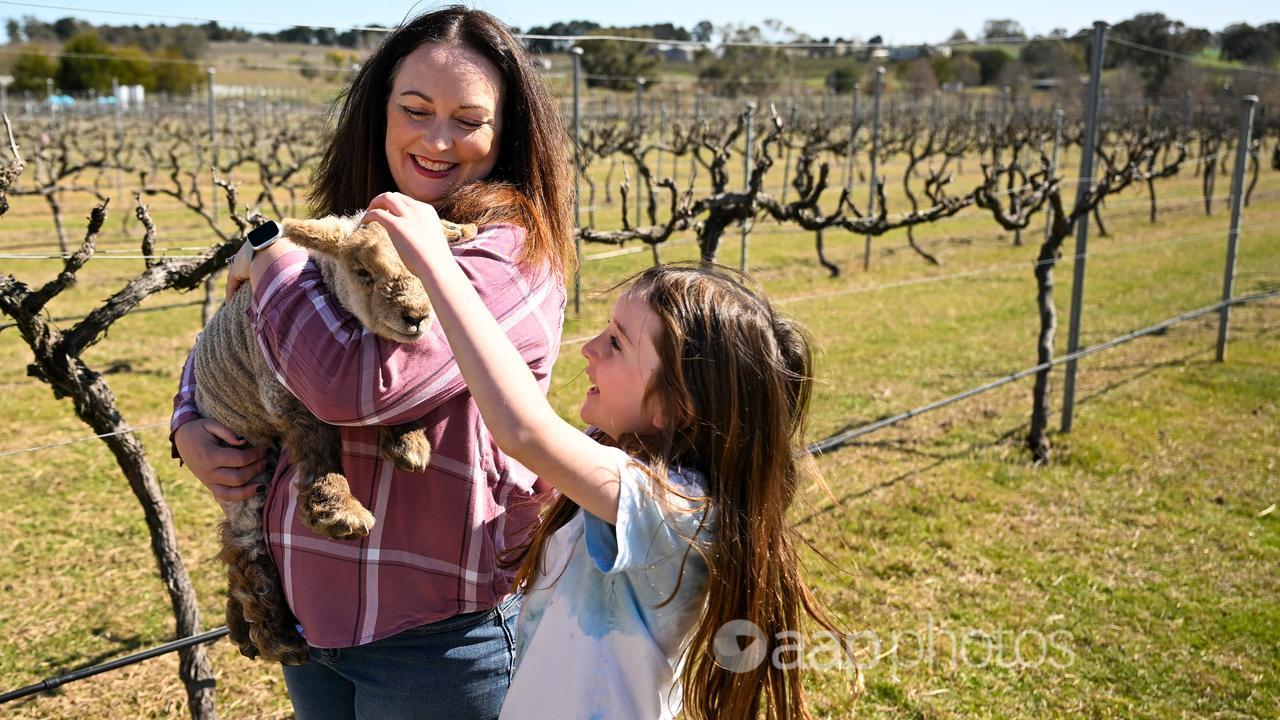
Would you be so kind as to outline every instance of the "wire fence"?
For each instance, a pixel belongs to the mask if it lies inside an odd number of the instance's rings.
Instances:
[[[1280,297],[1280,291],[1273,291],[1232,298],[1187,312],[1147,327],[1132,331],[1105,341],[1010,374],[999,379],[965,391],[832,436],[809,445],[806,449],[809,454],[820,454],[829,452],[865,435],[896,425],[919,416],[977,396],[1057,366],[1069,363],[1146,336],[1158,333],[1180,323],[1237,305],[1264,301]]]

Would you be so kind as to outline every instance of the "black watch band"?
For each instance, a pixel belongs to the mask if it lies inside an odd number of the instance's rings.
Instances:
[[[282,236],[282,230],[279,224],[273,221],[267,221],[250,231],[246,236],[249,243],[255,252],[261,251],[269,247],[278,239]]]

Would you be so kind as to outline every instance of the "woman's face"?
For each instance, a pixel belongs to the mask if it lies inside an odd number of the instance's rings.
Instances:
[[[455,187],[465,182],[487,177],[495,165],[500,147],[502,80],[496,67],[474,50],[460,45],[426,42],[405,57],[395,77],[388,102],[385,147],[387,161],[398,191],[421,201],[431,203],[441,200]]]

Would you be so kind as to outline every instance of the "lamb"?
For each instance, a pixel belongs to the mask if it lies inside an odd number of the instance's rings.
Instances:
[[[372,529],[375,519],[352,494],[342,471],[339,429],[321,422],[279,382],[262,355],[252,326],[245,314],[253,295],[246,284],[209,321],[195,346],[196,404],[202,415],[219,420],[256,447],[287,448],[299,472],[299,510],[305,523],[316,533],[340,540],[360,539]],[[377,222],[360,226],[358,216],[283,221],[283,235],[311,252],[330,291],[367,329],[383,338],[406,343],[419,339],[431,325],[431,307],[422,283],[404,266],[385,231]],[[282,583],[268,551],[262,523],[262,494],[248,500],[224,504],[226,519],[220,527],[222,549],[219,557],[228,567],[227,625],[242,654],[296,665],[307,661],[308,651],[285,600]],[[422,429],[407,425],[380,428],[380,454],[404,470],[425,471],[431,450]],[[450,240],[473,238],[477,226],[442,222]]]

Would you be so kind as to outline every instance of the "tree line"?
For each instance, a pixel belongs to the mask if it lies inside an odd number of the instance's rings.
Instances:
[[[612,35],[709,44],[698,49],[618,41],[583,42],[583,62],[590,86],[633,91],[637,77],[653,78],[665,62],[690,63],[698,79],[722,96],[765,94],[804,72],[804,59],[829,59],[836,65],[825,72],[829,91],[847,94],[873,64],[888,64],[895,82],[923,95],[941,87],[1008,86],[1018,90],[1035,86],[1070,86],[1085,72],[1090,40],[1088,32],[1056,28],[1044,36],[1029,36],[1016,19],[985,20],[981,37],[971,40],[958,28],[944,44],[902,49],[887,58],[873,50],[885,47],[879,35],[869,38],[813,37],[773,18],[760,24],[715,24],[705,19],[688,28],[671,23],[612,27],[584,19],[529,27],[529,36]],[[381,37],[377,24],[360,29],[296,26],[279,31],[255,33],[210,22],[204,24],[99,26],[69,16],[49,23],[29,16],[6,21],[9,43],[63,43],[61,61],[34,50],[21,56],[12,69],[17,89],[42,90],[46,78],[54,77],[59,87],[72,91],[108,89],[111,77],[163,92],[179,92],[204,80],[200,68],[187,62],[205,57],[210,42],[246,41],[285,42],[363,49]],[[1192,26],[1158,12],[1140,13],[1109,28],[1109,37],[1167,52],[1272,67],[1280,55],[1280,22],[1230,25],[1218,32]],[[1106,69],[1117,70],[1126,90],[1156,98],[1212,84],[1181,59],[1117,44],[1106,52]],[[532,37],[526,43],[534,53],[561,53],[573,45],[573,40]],[[724,43],[773,43],[771,47],[743,47]],[[96,70],[85,65],[102,60],[111,67]]]
[[[774,19],[759,25],[714,25],[700,21],[691,32],[672,26],[605,27],[583,20],[532,29],[539,34],[570,35],[602,34],[727,43],[776,43],[770,47],[727,46],[694,50],[685,59],[693,64],[699,81],[716,85],[717,95],[767,94],[802,72],[807,60],[829,59],[835,66],[826,72],[826,86],[833,93],[848,93],[859,80],[867,90],[866,73],[876,65],[887,65],[898,84],[923,96],[941,87],[1008,86],[1014,88],[1074,86],[1087,70],[1090,38],[1086,28],[1074,33],[1060,27],[1043,36],[1031,36],[1013,19],[986,20],[981,37],[971,41],[962,30],[956,30],[945,43],[897,49],[887,57],[875,50],[885,47],[878,35],[866,41],[809,37]],[[1115,43],[1105,54],[1105,69],[1117,71],[1127,93],[1155,98],[1193,90],[1194,94],[1213,81],[1179,58],[1164,53],[1273,66],[1280,55],[1280,23],[1231,25],[1220,32],[1194,27],[1158,12],[1142,13],[1110,27],[1109,38],[1150,47],[1158,53]],[[584,68],[589,85],[622,90],[635,89],[635,76],[651,76],[673,50],[622,41],[594,41],[582,44]],[[542,52],[564,51],[572,41],[536,39],[531,41],[530,48]]]
[[[190,59],[201,58],[206,54],[209,42],[238,42],[259,41],[330,45],[353,48],[364,47],[380,38],[383,26],[372,22],[363,29],[350,29],[343,31],[327,27],[296,26],[275,32],[251,32],[240,28],[223,26],[215,21],[199,24],[162,25],[97,25],[72,17],[64,17],[52,22],[43,21],[31,16],[11,18],[5,23],[9,43],[36,42],[64,42],[79,34],[94,32],[111,45],[120,46],[135,45],[150,53],[169,47],[178,48]]]
[[[64,43],[59,55],[51,56],[38,49],[28,49],[17,57],[10,68],[13,90],[43,92],[48,79],[52,79],[60,91],[111,91],[114,82],[124,85],[141,85],[149,91],[175,93],[187,91],[192,85],[203,85],[205,78],[203,67],[185,54],[180,47],[166,46],[150,53],[137,45],[113,46],[95,32],[87,31],[73,36]]]

